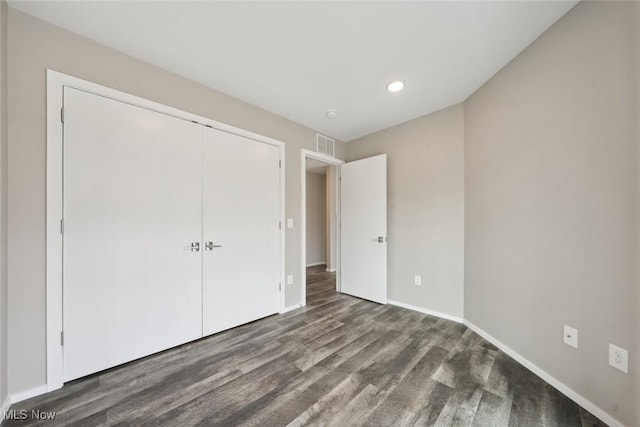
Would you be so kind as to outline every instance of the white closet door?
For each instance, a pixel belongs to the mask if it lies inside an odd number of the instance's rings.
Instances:
[[[208,335],[279,312],[280,222],[280,191],[279,148],[214,129],[207,129],[205,133],[203,149],[203,238],[205,245],[203,256],[203,334]]]
[[[188,248],[192,242],[201,243],[201,148],[202,128],[192,123],[70,88],[64,88],[65,121],[64,128],[64,294],[63,298],[64,324],[64,380],[68,381],[201,337],[201,252],[193,252]]]

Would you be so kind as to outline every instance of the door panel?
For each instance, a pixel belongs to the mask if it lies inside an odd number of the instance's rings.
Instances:
[[[279,312],[280,250],[280,189],[279,148],[213,129],[206,129],[203,147],[203,238],[205,243],[210,242],[215,246],[203,252],[203,334],[208,335]]]
[[[187,247],[192,242],[201,242],[202,199],[201,166],[202,126],[70,88],[65,88],[64,161],[64,298],[64,380],[70,380],[181,344],[201,337],[201,252],[191,252]]]
[[[342,164],[340,168],[341,178],[341,292],[383,304],[387,303],[387,191],[386,154]]]

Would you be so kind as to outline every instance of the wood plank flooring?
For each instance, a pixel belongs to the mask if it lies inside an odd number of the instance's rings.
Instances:
[[[273,316],[67,384],[60,390],[13,405],[12,411],[26,410],[27,420],[6,420],[3,425],[60,425],[83,426],[112,425],[161,426],[303,426],[310,425],[353,426],[406,426],[410,425],[461,426],[604,426],[602,422],[463,325],[390,305],[381,305],[336,293],[334,275],[324,272],[322,266],[308,270],[307,306],[285,314]],[[32,418],[32,410],[56,413],[54,421],[39,421]]]

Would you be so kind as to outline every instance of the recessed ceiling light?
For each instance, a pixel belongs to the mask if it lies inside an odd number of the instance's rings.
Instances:
[[[326,114],[328,118],[335,118],[337,115],[337,110],[333,109],[329,109]]]
[[[392,93],[401,91],[404,87],[405,86],[405,82],[401,80],[397,80],[399,81],[394,81],[389,83],[387,86],[387,90]]]

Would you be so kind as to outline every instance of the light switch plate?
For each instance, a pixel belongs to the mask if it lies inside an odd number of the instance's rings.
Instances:
[[[287,274],[287,284],[289,285],[293,284],[293,275],[289,274],[288,276]]]
[[[293,227],[293,220],[292,218],[288,218],[287,221],[287,228],[292,229]]]

